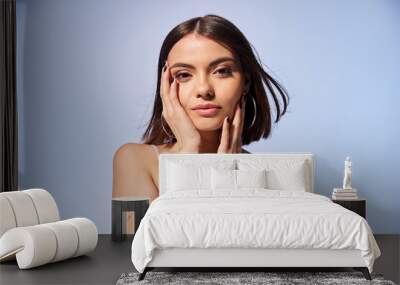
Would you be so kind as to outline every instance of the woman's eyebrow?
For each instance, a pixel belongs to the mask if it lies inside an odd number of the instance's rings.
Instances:
[[[234,63],[238,63],[237,62],[234,58],[230,57],[222,57],[212,61],[209,65],[208,68],[211,68],[223,62],[228,61],[233,61]],[[171,69],[175,67],[184,67],[194,69],[196,68],[193,65],[185,63],[175,63],[169,68]]]

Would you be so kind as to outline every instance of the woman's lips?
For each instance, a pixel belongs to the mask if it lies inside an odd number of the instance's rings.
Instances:
[[[202,108],[204,109],[195,109],[194,111],[198,113],[200,116],[207,117],[212,117],[216,115],[219,111],[222,108],[204,108],[206,109]]]

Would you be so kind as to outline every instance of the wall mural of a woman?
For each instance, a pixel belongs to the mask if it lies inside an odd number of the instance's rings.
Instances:
[[[113,163],[113,197],[128,196],[147,196],[151,201],[158,197],[158,153],[248,153],[242,146],[269,136],[272,128],[272,107],[276,109],[275,124],[285,113],[290,99],[285,88],[266,71],[254,53],[251,45],[240,30],[232,22],[222,17],[210,14],[205,16],[192,18],[179,24],[168,33],[162,45],[158,62],[158,77],[152,115],[147,128],[142,137],[143,143],[125,143],[115,153]],[[273,105],[269,104],[272,99]]]

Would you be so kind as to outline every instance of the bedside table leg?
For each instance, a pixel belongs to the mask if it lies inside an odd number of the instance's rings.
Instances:
[[[115,241],[122,241],[122,207],[120,203],[115,203],[117,202],[112,201],[112,240]]]
[[[134,210],[135,212],[135,234],[137,230],[141,221],[145,214],[148,208],[148,203],[141,203],[137,205],[136,205]]]

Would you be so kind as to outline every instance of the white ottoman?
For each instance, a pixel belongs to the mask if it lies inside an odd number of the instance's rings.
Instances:
[[[53,198],[49,192],[43,189],[29,189],[29,190],[5,192],[0,193],[0,262],[16,259],[20,269],[27,269],[49,263],[60,261],[68,258],[75,257],[85,254],[95,249],[98,239],[98,233],[95,224],[90,220],[86,218],[75,218],[62,221],[59,221],[59,214],[57,206]]]

